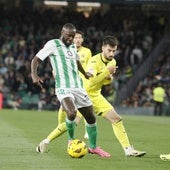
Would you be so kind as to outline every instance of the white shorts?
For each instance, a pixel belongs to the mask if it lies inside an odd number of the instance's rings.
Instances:
[[[86,91],[82,88],[58,88],[56,89],[55,90],[55,91],[59,101],[61,102],[64,98],[69,97],[71,97],[74,101],[77,108],[78,109],[84,107],[92,106],[92,103],[88,96]]]

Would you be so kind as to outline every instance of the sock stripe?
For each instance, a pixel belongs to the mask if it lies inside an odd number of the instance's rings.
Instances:
[[[74,120],[72,121],[67,118],[66,117],[66,122],[70,124],[74,123],[76,121]]]
[[[90,124],[86,123],[86,126],[89,127],[93,127],[97,125],[97,123]]]

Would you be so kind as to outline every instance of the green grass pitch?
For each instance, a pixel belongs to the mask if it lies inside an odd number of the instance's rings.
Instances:
[[[17,111],[4,109],[0,111],[0,169],[3,170],[87,170],[91,169],[96,170],[166,170],[170,169],[170,162],[165,162],[159,159],[159,155],[162,153],[170,153],[170,117],[135,116],[122,115],[124,120],[124,124],[132,145],[137,149],[146,151],[148,153],[143,157],[139,158],[129,157],[125,157],[122,148],[113,134],[112,128],[109,122],[97,116],[98,124],[98,145],[112,154],[111,158],[102,158],[96,155],[87,154],[86,156],[80,159],[75,159],[68,156],[66,151],[67,141],[67,133],[64,134],[49,145],[47,153],[41,154],[36,153],[35,149],[38,143],[48,135],[57,125],[57,112],[45,111],[40,112],[29,110],[21,110]],[[84,131],[83,120],[76,129],[76,137],[83,140],[88,144],[88,141],[83,139]]]

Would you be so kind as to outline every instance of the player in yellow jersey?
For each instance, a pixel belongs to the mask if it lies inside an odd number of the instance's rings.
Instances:
[[[82,31],[78,30],[77,30],[75,35],[74,38],[74,42],[77,48],[77,52],[78,52],[80,59],[80,61],[84,69],[86,69],[86,66],[89,60],[92,56],[91,50],[89,48],[82,46],[82,45],[84,41],[84,33]],[[84,80],[85,79],[84,76],[82,76],[81,72],[80,75],[81,73],[81,78]]]
[[[133,148],[130,143],[126,132],[123,123],[122,119],[111,104],[105,99],[101,93],[101,89],[103,85],[112,83],[113,77],[113,76],[116,71],[116,62],[114,58],[117,49],[118,43],[117,39],[112,36],[108,36],[104,38],[102,46],[102,52],[94,56],[90,59],[86,68],[86,71],[94,75],[87,81],[86,82],[86,86],[85,84],[86,90],[93,104],[94,111],[97,115],[101,116],[106,119],[111,123],[114,133],[119,142],[123,148],[126,156],[137,156],[137,157],[145,155],[147,153],[144,151],[138,151]]]
[[[124,151],[126,156],[133,156],[138,157],[143,156],[147,153],[144,151],[140,151],[134,150],[129,141],[127,134],[123,125],[123,123],[122,119],[119,114],[115,111],[114,107],[103,97],[101,93],[101,89],[104,84],[108,84],[112,82],[114,73],[115,73],[116,69],[116,62],[114,58],[115,53],[116,53],[118,42],[116,38],[112,36],[108,36],[104,38],[102,46],[102,52],[94,56],[90,59],[86,68],[86,72],[87,71],[93,74],[93,77],[89,80],[84,82],[84,85],[93,104],[94,110],[97,115],[101,116],[106,119],[109,120],[113,128],[114,133],[119,142],[123,148]],[[47,138],[48,139],[43,140],[38,146],[42,148],[42,152],[44,152],[46,147],[50,141],[51,141],[63,133],[64,131],[65,124],[63,123],[65,119],[61,118],[63,119],[58,126]],[[78,113],[77,116],[76,122],[78,123],[81,117]],[[65,114],[60,112],[62,111],[60,109],[59,114],[60,118]]]

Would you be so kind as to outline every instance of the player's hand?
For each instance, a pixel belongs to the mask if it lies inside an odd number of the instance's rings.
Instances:
[[[43,82],[43,80],[37,75],[33,73],[31,74],[32,78],[33,84],[41,88],[43,88],[42,84]]]
[[[93,74],[92,74],[88,72],[86,72],[84,76],[85,76],[86,79],[90,79],[88,78],[93,77]]]
[[[115,74],[116,70],[118,67],[119,66],[109,66],[107,67],[110,73],[111,74]]]
[[[107,80],[111,80],[112,79],[112,75],[109,75],[104,78]]]

